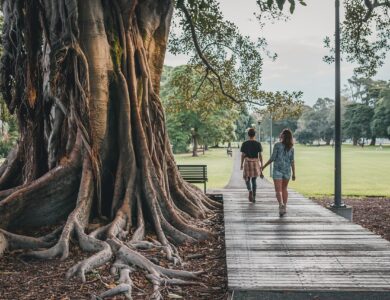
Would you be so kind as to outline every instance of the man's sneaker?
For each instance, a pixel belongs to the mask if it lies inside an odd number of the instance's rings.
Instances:
[[[285,205],[281,204],[279,206],[279,214],[281,218],[286,212],[286,210]]]
[[[248,197],[249,201],[250,202],[254,202],[253,192],[251,191],[249,191],[249,199]]]

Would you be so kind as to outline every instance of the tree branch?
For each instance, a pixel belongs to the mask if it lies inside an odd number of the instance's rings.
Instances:
[[[204,83],[204,82],[208,76],[209,72],[209,70],[210,69],[206,68],[206,73],[198,87],[196,91],[192,96],[191,98],[195,98],[199,92]]]
[[[221,76],[209,62],[202,51],[199,44],[197,35],[196,33],[194,24],[191,18],[191,16],[189,12],[185,6],[184,1],[177,6],[182,10],[188,23],[190,27],[192,39],[194,43],[195,49],[198,55],[202,62],[206,65],[207,69],[213,73],[216,77],[218,81],[222,94],[234,102],[239,104],[244,102],[246,101],[239,100],[225,91],[223,82]]]

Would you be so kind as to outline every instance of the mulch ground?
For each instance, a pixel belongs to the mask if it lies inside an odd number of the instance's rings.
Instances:
[[[343,199],[344,203],[348,205],[353,207],[353,222],[362,226],[390,241],[390,198],[374,197],[362,197],[360,198],[353,198]],[[321,198],[311,199],[322,205],[326,206],[334,202],[332,198]]]
[[[110,264],[107,264],[88,274],[86,283],[82,283],[79,278],[65,279],[65,274],[69,268],[90,254],[81,251],[76,245],[72,245],[69,258],[63,261],[58,260],[44,261],[33,260],[25,261],[20,258],[21,251],[7,252],[0,260],[0,299],[22,300],[27,299],[51,299],[56,300],[91,299],[91,295],[97,295],[115,286],[118,277],[110,274]],[[207,225],[219,232],[215,237],[195,245],[183,245],[178,249],[184,262],[182,266],[177,268],[189,271],[198,271],[202,270],[206,273],[199,276],[199,286],[162,287],[162,294],[165,299],[194,299],[221,300],[227,298],[227,282],[225,249],[223,215],[221,210]],[[131,275],[134,286],[132,295],[134,300],[145,300],[150,298],[151,293],[151,284],[145,278],[143,272],[137,271]],[[161,252],[143,251],[144,256],[158,258],[160,265],[166,267],[167,263]],[[105,299],[125,299],[122,295]]]

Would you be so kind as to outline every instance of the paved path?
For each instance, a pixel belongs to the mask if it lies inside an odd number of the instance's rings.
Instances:
[[[239,158],[236,152],[234,173],[227,187],[218,191],[224,194],[224,201],[226,251],[229,289],[234,292],[233,299],[318,299],[377,299],[383,300],[390,299],[390,243],[358,225],[354,224],[307,199],[298,193],[291,191],[288,208],[288,214],[282,218],[278,217],[277,205],[272,185],[266,181],[260,181],[256,204],[248,203],[247,192],[239,168]]]

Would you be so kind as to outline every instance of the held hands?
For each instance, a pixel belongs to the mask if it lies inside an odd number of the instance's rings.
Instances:
[[[243,170],[243,166],[241,164],[240,170]]]

